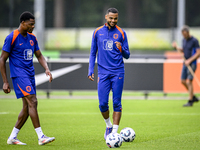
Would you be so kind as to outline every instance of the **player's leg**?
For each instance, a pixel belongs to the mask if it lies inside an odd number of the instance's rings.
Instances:
[[[193,95],[194,97],[193,90],[193,80],[188,80],[187,85],[188,85],[189,99],[189,100],[193,100]]]
[[[187,68],[184,64],[182,68],[181,78],[181,82],[184,87],[188,90],[188,86],[186,81],[187,77]]]
[[[20,130],[28,118],[29,116],[28,108],[28,104],[26,100],[24,99],[26,98],[22,98],[23,106],[23,107],[18,117],[18,119],[15,125],[16,128]]]
[[[20,142],[17,138],[17,136],[20,130],[28,118],[29,114],[28,113],[28,104],[24,98],[22,98],[23,106],[22,110],[21,111],[18,116],[18,119],[15,125],[15,126],[12,131],[10,136],[9,137],[7,141],[7,144],[13,144],[22,145],[26,145],[26,143],[24,143]],[[16,86],[19,82],[17,78],[13,78],[12,81],[13,79],[13,84],[15,92],[17,97],[19,98],[20,92],[18,89],[20,87]]]
[[[122,109],[121,100],[123,88],[124,80],[124,74],[122,73],[123,74],[115,75],[114,75],[112,79],[112,83],[113,99],[113,110],[114,108],[113,117],[113,131],[111,132],[116,133],[117,133],[121,117]]]
[[[34,92],[35,90],[35,94],[31,96],[33,96],[33,99],[30,99],[32,104],[33,103],[34,103],[32,107],[33,109],[33,111],[31,113],[33,113],[32,116],[33,114],[32,122],[35,128],[35,130],[38,136],[38,144],[40,145],[44,145],[48,143],[52,142],[56,139],[53,137],[48,137],[44,135],[41,127],[40,124],[38,113],[37,108],[38,102],[36,96],[36,91],[35,78],[33,77],[31,78],[30,79],[31,82]],[[30,113],[30,112],[29,110],[29,114],[31,117]],[[30,109],[30,106],[29,107]]]
[[[17,98],[19,98],[23,97],[23,100],[24,108],[27,108],[26,111],[28,110],[28,114],[31,118],[33,125],[38,136],[40,146],[54,140],[56,138],[51,138],[44,136],[44,135],[40,126],[39,117],[38,118],[37,107],[37,103],[36,92],[35,81],[34,77],[30,78],[24,77],[22,78],[14,78],[13,80],[13,84]],[[16,125],[20,128],[20,126],[22,127],[25,122],[23,122],[22,120],[21,124],[19,120]],[[42,143],[40,143],[40,139],[42,139]],[[25,121],[25,119],[21,119],[23,120]],[[24,117],[24,118],[28,119],[25,117]]]
[[[40,127],[40,124],[38,115],[37,108],[38,102],[35,94],[33,95],[29,95],[25,97],[24,98],[28,104],[28,112],[32,121],[34,128],[36,128]]]
[[[198,102],[199,101],[197,97],[194,95],[193,86],[193,78],[194,78],[188,69],[188,78],[190,86],[189,84],[188,88],[189,86],[189,92],[190,96],[193,100],[191,101],[195,102]],[[194,73],[195,73],[196,69],[197,69],[197,65],[195,64],[191,64],[191,67]]]
[[[20,113],[19,114],[17,122],[16,122],[15,126],[12,131],[7,141],[7,144],[15,144],[22,145],[26,145],[26,143],[23,143],[17,139],[17,136],[20,130],[28,118],[29,114],[28,113],[28,105],[25,99],[22,98],[23,103],[23,107]]]
[[[104,136],[105,140],[107,136],[110,132],[111,134],[112,128],[112,124],[110,120],[109,113],[108,101],[109,99],[109,94],[111,87],[111,83],[109,79],[109,75],[105,75],[99,74],[98,77],[98,90],[99,106],[100,110],[106,124],[106,130]]]
[[[39,144],[39,145],[43,145],[51,142],[55,140],[55,138],[53,137],[48,137],[44,135],[41,127],[40,124],[37,108],[38,102],[36,96],[37,95],[29,95],[23,98],[27,99],[26,100],[28,104],[29,115],[31,119],[36,132],[38,136]]]
[[[194,98],[196,101],[196,97],[194,96],[193,89],[193,77],[188,68],[187,70],[187,77],[188,81],[187,84],[189,96],[189,100],[188,103],[187,103],[184,105],[182,106],[192,106],[194,102]],[[194,72],[196,71],[196,65],[192,64],[191,67]]]

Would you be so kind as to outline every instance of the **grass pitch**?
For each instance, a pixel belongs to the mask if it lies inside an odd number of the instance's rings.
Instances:
[[[21,100],[11,99],[0,99],[0,149],[5,150],[7,149],[12,150],[33,150],[35,149],[50,150],[103,150],[109,149],[107,146],[103,137],[105,129],[105,124],[98,107],[98,100],[58,100],[39,99],[38,107],[40,120],[43,131],[47,136],[53,136],[57,139],[52,143],[42,146],[38,145],[37,137],[30,118],[18,134],[18,138],[23,142],[27,143],[27,146],[7,145],[6,142],[17,119],[18,114],[21,110],[22,104]],[[183,108],[182,105],[187,101],[175,100],[122,100],[123,108],[123,113],[120,126],[118,132],[125,127],[130,127],[134,129],[136,133],[136,138],[133,142],[127,143],[123,143],[120,149],[123,150],[179,150],[177,149],[186,150],[195,150],[200,149],[200,103],[194,104],[194,106],[189,108]],[[110,106],[112,105],[112,101],[110,101]]]

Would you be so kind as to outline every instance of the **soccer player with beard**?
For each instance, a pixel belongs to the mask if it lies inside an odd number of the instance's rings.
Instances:
[[[106,24],[96,29],[93,34],[91,48],[90,58],[89,63],[88,78],[92,81],[94,81],[94,71],[96,56],[97,54],[98,74],[98,89],[99,107],[106,124],[106,130],[104,136],[106,140],[107,135],[111,133],[117,133],[121,117],[122,107],[121,102],[121,98],[123,89],[124,79],[124,65],[123,58],[128,59],[130,55],[127,38],[125,31],[118,26],[117,27],[118,17],[118,10],[115,8],[109,8],[106,13],[105,18],[107,22]],[[109,113],[109,108],[108,104],[110,89],[113,93],[113,108],[114,110],[113,115],[113,126],[110,120]]]

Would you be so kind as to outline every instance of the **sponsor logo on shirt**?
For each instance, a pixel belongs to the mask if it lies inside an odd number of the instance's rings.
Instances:
[[[118,34],[116,32],[114,35],[113,33],[113,38],[116,39],[118,39]]]
[[[30,40],[30,45],[33,46],[34,44],[33,40]]]
[[[24,52],[24,59],[27,60],[32,60],[33,56],[33,53],[31,49],[25,49]]]
[[[105,39],[103,42],[103,46],[104,50],[111,50],[109,51],[113,50],[113,41],[111,40]]]

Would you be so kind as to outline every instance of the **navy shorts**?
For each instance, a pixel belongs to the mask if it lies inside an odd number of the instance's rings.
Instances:
[[[122,108],[121,102],[121,98],[123,89],[124,79],[124,73],[120,73],[122,74],[99,74],[98,77],[98,89],[99,107],[101,112],[105,112],[107,111],[109,107],[108,106],[109,94],[112,89],[113,95],[113,107],[114,111],[119,112],[121,112]]]
[[[12,79],[13,85],[15,93],[17,98],[21,98],[29,95],[36,95],[36,93],[35,78],[33,77],[15,77],[13,78]]]
[[[185,79],[192,80],[193,80],[193,77],[186,65],[183,64],[182,72],[181,76],[181,80],[187,80]],[[196,71],[197,65],[196,64],[192,64],[190,65],[194,73]]]

